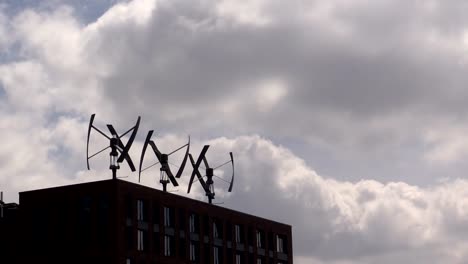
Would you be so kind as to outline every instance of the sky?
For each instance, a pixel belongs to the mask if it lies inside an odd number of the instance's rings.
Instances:
[[[107,153],[91,160],[91,171],[86,168],[86,135],[90,115],[96,113],[95,125],[104,130],[108,122],[121,132],[134,125],[137,117],[141,115],[141,125],[130,155],[137,164],[147,130],[155,129],[154,140],[167,152],[184,144],[190,134],[192,152],[196,157],[204,144],[209,144],[208,159],[215,165],[228,160],[230,151],[234,152],[236,176],[233,193],[227,193],[223,182],[216,182],[216,201],[229,208],[257,215],[292,225],[294,260],[296,264],[419,263],[468,263],[468,183],[466,174],[468,150],[468,88],[468,2],[460,0],[293,0],[289,1],[273,0],[195,0],[73,1],[69,0],[31,1],[3,0],[0,4],[0,185],[7,201],[18,201],[18,192],[34,189],[110,178]],[[186,170],[174,194],[206,200],[199,185],[187,196],[186,188],[190,172]],[[160,189],[158,168],[144,172],[141,184]],[[109,143],[98,134],[92,133],[90,149],[94,152]],[[138,175],[123,164],[119,174],[125,180],[138,183]],[[230,167],[224,167],[217,174],[228,178]]]

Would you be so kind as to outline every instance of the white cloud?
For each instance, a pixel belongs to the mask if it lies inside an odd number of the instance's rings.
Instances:
[[[217,3],[216,8],[218,14],[222,17],[229,17],[240,23],[244,23],[257,26],[264,26],[271,22],[271,18],[269,18],[264,9],[267,5],[269,1],[261,0],[235,1],[230,0],[224,0]]]
[[[257,90],[257,101],[258,107],[261,112],[267,112],[271,111],[273,107],[279,103],[287,94],[287,89],[284,83],[280,80],[268,80],[261,83],[260,84]]]
[[[400,11],[403,1],[388,1],[383,5],[373,3],[371,10],[366,2],[335,1],[285,4],[279,2],[251,1],[240,3],[233,1],[185,3],[181,1],[132,1],[115,5],[96,21],[88,25],[81,24],[70,7],[63,6],[54,10],[25,10],[11,17],[0,10],[0,52],[18,50],[13,60],[2,61],[0,65],[0,138],[5,139],[0,150],[0,186],[8,188],[7,199],[14,199],[15,191],[99,179],[108,177],[107,156],[92,161],[92,172],[85,171],[85,136],[89,114],[97,112],[97,124],[108,121],[122,127],[133,122],[138,113],[143,115],[141,132],[132,152],[136,158],[146,129],[158,129],[164,150],[186,142],[185,132],[192,133],[194,154],[207,139],[211,145],[209,155],[215,163],[223,161],[229,151],[235,152],[237,174],[235,192],[227,195],[220,184],[217,199],[226,201],[226,206],[293,224],[296,263],[466,263],[467,257],[468,183],[453,176],[443,183],[418,185],[396,181],[392,172],[378,167],[383,163],[397,164],[425,159],[431,166],[462,160],[467,153],[464,138],[466,128],[457,124],[466,121],[465,93],[466,69],[453,59],[464,56],[465,16],[439,3],[421,11],[416,5]],[[367,179],[347,181],[325,176],[313,170],[310,162],[331,157],[339,157],[327,168],[342,167],[345,161],[351,165],[342,171],[348,174],[361,167],[376,167],[384,180]],[[320,151],[299,158],[295,150],[264,139],[270,137],[297,141],[306,149],[323,146],[331,153],[325,158]],[[144,184],[155,187],[154,175],[144,177]],[[205,199],[199,187],[195,187],[192,198]],[[460,23],[451,25],[446,14],[455,14]],[[405,173],[410,180],[419,169],[416,165]],[[130,175],[129,180],[135,181],[136,175],[123,168],[120,175]],[[400,155],[401,148],[410,148],[416,155]],[[187,183],[186,178],[181,182],[180,195]],[[93,144],[103,143],[93,135]],[[266,136],[241,136],[246,134],[261,134]]]
[[[416,255],[420,250],[433,251],[433,256],[437,262],[450,259],[452,263],[462,263],[467,260],[462,253],[466,248],[463,236],[456,235],[452,227],[459,231],[468,228],[464,223],[468,215],[468,200],[462,198],[467,196],[468,181],[459,180],[428,188],[413,186],[400,182],[392,182],[384,184],[371,180],[363,180],[355,183],[339,181],[322,177],[309,167],[299,158],[285,148],[276,146],[271,142],[256,136],[245,136],[232,139],[222,138],[210,141],[213,149],[222,153],[232,149],[236,156],[237,186],[236,191],[227,201],[228,206],[292,224],[295,238],[294,244],[297,256],[307,255],[337,263],[339,259],[358,262],[363,259],[369,259],[363,263],[376,263],[384,255],[399,254],[403,249],[409,257],[414,252],[415,261],[422,260],[422,256]],[[457,246],[456,255],[449,252],[453,250],[452,244]],[[242,188],[248,185],[252,188]]]

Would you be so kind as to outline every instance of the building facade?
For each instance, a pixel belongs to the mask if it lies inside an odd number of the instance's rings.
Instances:
[[[0,194],[0,262],[2,262],[1,259],[5,259],[12,258],[16,255],[16,251],[18,240],[18,216],[19,208],[18,204],[14,203],[7,203],[3,201],[3,194]]]
[[[21,251],[26,253],[18,257],[18,263],[115,263],[123,264],[188,263],[211,264],[293,264],[293,259],[291,226],[180,196],[121,180],[100,181],[24,192],[20,193],[20,221]]]

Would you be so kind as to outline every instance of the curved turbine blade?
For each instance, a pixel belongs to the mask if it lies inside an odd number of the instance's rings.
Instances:
[[[187,148],[184,158],[175,177],[178,178],[180,178],[182,173],[183,173],[184,168],[189,154],[190,144],[190,135],[188,138],[188,143],[186,144]]]
[[[149,143],[152,148],[154,152],[157,157],[158,161],[161,161],[161,155],[162,155],[161,153],[154,142],[155,141],[149,141]]]
[[[169,179],[173,185],[175,187],[179,186],[178,185],[177,181],[170,170],[167,170],[166,173]]]
[[[203,179],[198,169],[209,147],[209,145],[205,145],[202,150],[198,159],[196,163],[195,163],[193,158],[191,154],[189,154],[189,157],[191,161],[193,167],[193,171],[190,179],[187,193],[190,193],[191,187],[192,186],[195,175],[197,175],[197,177],[206,193],[210,192],[209,191],[207,188],[206,184]]]
[[[229,192],[231,192],[233,187],[234,181],[234,161],[232,152],[230,152],[231,161],[232,167],[232,176],[228,191]]]
[[[130,168],[132,171],[132,172],[136,171],[136,169],[132,160],[130,156],[128,155],[127,154],[124,158],[128,164]],[[121,154],[122,152],[121,150],[117,148],[117,152],[118,150]],[[119,142],[121,143],[120,140]]]
[[[128,152],[132,145],[137,133],[139,126],[141,118],[140,116],[139,116],[135,125],[132,133],[124,148],[122,153],[118,159],[117,162],[121,163],[124,159],[127,159],[124,157],[128,156]]]
[[[95,118],[95,114],[92,114],[90,118],[89,127],[88,126],[87,143],[86,153],[87,155],[87,166],[88,170],[90,170],[89,161],[89,144],[91,128],[92,128],[94,119]]]
[[[117,137],[118,139],[119,137],[115,129],[111,124],[107,124],[107,127],[109,131],[110,131],[112,135]]]
[[[117,162],[120,163],[125,159],[129,166],[132,171],[136,171],[136,169],[132,160],[128,154],[129,153],[125,154],[124,155],[126,147],[129,145],[131,145],[131,143],[127,143],[127,144],[125,147],[123,144],[114,127],[110,124],[107,125],[107,126],[112,135],[116,137],[118,141],[118,146],[117,150],[121,153]],[[122,159],[121,161],[119,160]]]
[[[191,175],[189,182],[188,189],[187,193],[190,193],[191,187],[196,173],[195,172],[195,165],[194,160],[191,154],[189,154],[189,156],[191,163],[194,168],[194,170]]]
[[[147,147],[154,131],[152,130],[151,129],[148,133],[144,143],[141,155],[139,166],[139,179],[138,177],[139,183],[141,178],[142,166],[143,162]]]
[[[203,161],[206,169],[210,168],[209,167],[208,161],[207,160],[205,156],[203,156]]]

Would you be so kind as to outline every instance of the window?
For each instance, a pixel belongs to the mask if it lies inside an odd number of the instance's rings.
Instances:
[[[126,264],[131,264],[132,262],[130,258],[127,258],[126,260]]]
[[[144,201],[142,200],[137,200],[137,220],[140,221],[145,221],[145,219],[146,221],[144,212],[145,208]]]
[[[257,258],[257,264],[262,264],[262,259],[261,258]]]
[[[230,221],[226,221],[226,240],[228,241],[232,241],[233,234],[232,225]]]
[[[195,246],[193,242],[190,242],[190,249],[189,247],[190,255],[190,259],[191,261],[195,261],[196,260],[195,257]]]
[[[214,247],[214,256],[213,254],[214,258],[214,264],[218,264],[220,263],[219,256],[219,249],[218,247]]]
[[[198,242],[192,241],[191,240],[189,249],[190,253],[190,261],[195,262],[197,262],[199,259],[199,247],[197,243]]]
[[[186,227],[186,221],[185,223],[186,218],[185,211],[183,209],[179,209],[178,219],[179,225],[178,224],[179,230],[180,230],[184,231]]]
[[[284,253],[284,241],[282,237],[278,235],[277,238],[277,252],[282,253]]]
[[[234,264],[234,260],[233,256],[234,257],[232,249],[228,247],[226,250],[226,264]]]
[[[132,228],[127,226],[126,229],[126,246],[127,250],[129,250],[133,249],[133,232]]]
[[[189,219],[189,229],[190,233],[197,233],[196,230],[196,215],[193,213],[191,213]]]
[[[160,223],[160,209],[159,204],[155,201],[153,201],[152,205],[153,219],[152,217],[153,223],[158,224]]]
[[[186,255],[186,240],[185,238],[181,238],[180,237],[178,245],[179,244],[178,258],[179,256],[181,259],[185,259]]]
[[[235,242],[237,243],[241,243],[241,232],[240,228],[241,229],[239,225],[235,225]]]
[[[219,219],[217,219],[213,218],[212,223],[212,232],[213,238],[223,238],[224,236],[223,227],[224,229],[224,222]]]
[[[144,251],[145,249],[145,234],[143,230],[137,230],[137,250],[140,251]]]
[[[262,248],[262,234],[260,230],[258,230],[257,229],[256,234],[257,248]]]
[[[98,216],[98,224],[97,222],[98,227],[96,231],[99,246],[103,249],[107,249],[110,244],[110,230],[109,223],[110,211],[109,200],[107,196],[102,195],[99,199]],[[59,225],[57,230],[65,230],[65,221],[59,221]],[[61,208],[67,208],[64,204]],[[65,235],[62,231],[61,235]],[[64,213],[66,216],[65,212]]]
[[[126,209],[126,217],[130,219],[132,219],[133,213],[132,198],[131,196],[127,194],[125,197]]]
[[[273,233],[272,232],[268,232],[268,236],[267,234],[268,240],[268,247],[270,251],[273,251],[275,246]]]
[[[254,246],[254,242],[255,238],[254,235],[254,231],[252,227],[248,227],[247,232],[247,242],[249,246]],[[252,262],[253,264],[253,261]]]
[[[167,207],[164,207],[164,226],[168,227],[172,227],[172,212],[171,208]]]
[[[203,218],[203,233],[204,231],[205,235],[208,235],[210,227],[209,224],[209,217],[208,215],[204,215]]]
[[[160,253],[160,237],[158,232],[153,232],[152,236],[153,238],[153,253],[157,255],[161,254]]]
[[[174,252],[173,248],[174,244],[174,238],[166,235],[165,237],[164,235],[164,256],[173,256]]]
[[[241,255],[238,253],[236,253],[235,260],[235,264],[241,264],[242,263],[241,260]]]
[[[215,238],[219,238],[219,236],[218,227],[216,222],[213,222],[213,237]]]

